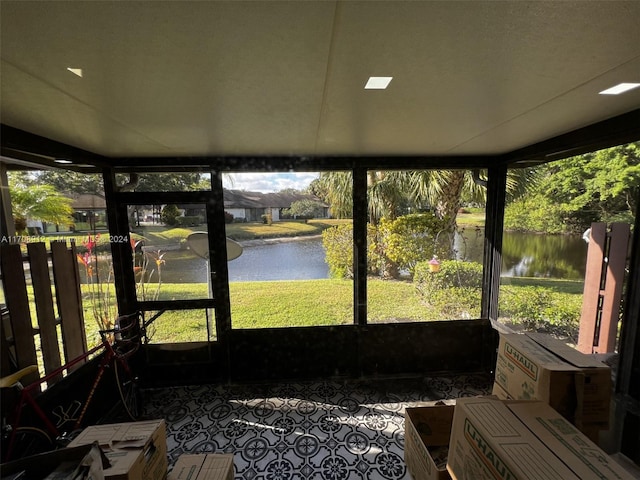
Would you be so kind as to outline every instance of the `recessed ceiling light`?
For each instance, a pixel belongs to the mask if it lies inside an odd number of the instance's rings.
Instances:
[[[391,81],[393,77],[370,77],[367,82],[364,88],[367,89],[386,89]]]
[[[55,164],[56,163],[63,164],[71,164],[74,163],[70,160],[66,159],[54,159]]]
[[[79,77],[83,77],[83,72],[81,68],[77,68],[67,67],[67,70],[76,75]]]
[[[617,95],[628,91],[635,88],[640,87],[640,83],[621,83],[608,89],[599,92],[599,94],[606,95]]]

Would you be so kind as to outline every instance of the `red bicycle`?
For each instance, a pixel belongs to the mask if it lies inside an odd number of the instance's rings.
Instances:
[[[138,380],[128,362],[140,347],[139,324],[139,312],[130,315],[118,316],[113,329],[99,331],[101,338],[100,344],[25,387],[20,379],[39,370],[35,364],[24,368],[11,375],[0,379],[1,389],[10,388],[17,392],[16,407],[8,417],[3,412],[2,445],[3,462],[54,449],[58,445],[66,444],[71,438],[68,433],[81,429],[97,389],[108,370],[112,371],[125,415],[134,422],[141,416],[142,408]],[[37,400],[40,393],[42,384],[60,376],[62,372],[98,353],[102,355],[98,362],[97,373],[84,401],[75,400],[66,409],[61,406],[55,407],[48,416]]]

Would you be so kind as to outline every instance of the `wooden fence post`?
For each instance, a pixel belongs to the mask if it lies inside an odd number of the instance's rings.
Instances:
[[[57,323],[54,311],[51,287],[51,279],[49,273],[49,260],[45,245],[42,241],[37,243],[28,243],[27,248],[36,309],[39,329],[41,347],[45,373],[49,373],[62,365],[57,331]],[[51,380],[55,382],[62,378],[62,374]]]
[[[87,345],[80,289],[78,270],[75,247],[72,242],[71,248],[67,248],[66,242],[58,241],[52,241],[51,247],[53,270],[55,287],[62,332],[65,356],[67,362],[87,352]],[[84,362],[80,362],[73,369],[79,368]]]
[[[630,226],[625,223],[612,223],[608,230],[606,223],[592,223],[589,240],[578,345],[577,349],[585,354],[600,353],[610,353],[615,351],[620,304],[622,293],[630,232]]]
[[[2,281],[7,304],[10,314],[10,332],[3,332],[3,334],[11,335],[15,354],[16,367],[20,369],[32,365],[38,365],[34,340],[34,331],[31,317],[21,249],[19,244],[1,244],[0,249],[0,266],[2,270]],[[38,375],[34,373],[28,376],[23,381],[24,385],[37,380]]]

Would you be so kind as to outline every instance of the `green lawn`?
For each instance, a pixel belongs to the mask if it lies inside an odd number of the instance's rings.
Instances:
[[[508,285],[524,287],[524,286],[537,287],[543,287],[548,288],[558,293],[575,294],[583,294],[584,285],[584,281],[555,279],[531,277],[503,277],[501,280],[501,285]]]
[[[260,328],[302,326],[319,326],[351,324],[353,320],[353,282],[339,279],[316,280],[251,282],[230,282],[230,290],[233,328]],[[430,313],[417,296],[412,283],[370,279],[368,285],[369,318],[371,322],[395,321],[399,311],[403,311],[402,320],[430,320]],[[164,313],[154,324],[153,342],[206,341],[206,316],[203,310],[186,310],[188,311]],[[174,298],[202,298],[207,289],[207,284],[162,284],[163,297]]]
[[[465,208],[465,213],[458,213],[456,218],[456,222],[459,227],[484,227],[485,223],[485,210],[482,208]]]
[[[268,328],[272,327],[345,325],[353,323],[353,281],[338,279],[253,282],[231,282],[230,288],[233,328]],[[439,313],[424,305],[410,282],[369,279],[367,286],[368,323],[380,323],[402,321],[430,321],[443,319]],[[166,311],[154,324],[150,331],[153,343],[201,341],[207,341],[207,319],[205,310]],[[582,293],[582,282],[531,278],[505,278],[504,284],[517,287],[534,286],[546,287],[558,294],[568,295],[567,300],[579,297]],[[166,283],[161,285],[162,299],[187,299],[206,298],[208,288],[205,283],[174,284]],[[92,300],[89,286],[82,285],[83,305],[87,337],[91,345],[97,341],[97,324],[93,317]],[[32,308],[32,320],[35,327],[37,320],[32,290],[29,286],[28,291]],[[211,318],[212,338],[215,338],[215,323]]]

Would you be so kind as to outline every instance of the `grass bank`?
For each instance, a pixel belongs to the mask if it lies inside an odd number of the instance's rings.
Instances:
[[[262,328],[324,326],[346,325],[353,323],[353,281],[339,279],[249,282],[230,282],[230,292],[233,329]],[[414,284],[410,282],[369,279],[367,286],[368,323],[381,323],[411,321],[434,321],[447,319],[439,309],[425,304],[416,293]],[[184,310],[164,313],[156,322],[152,331],[154,343],[172,342],[207,341],[206,316],[204,310]],[[513,290],[523,289],[523,294],[529,287],[543,287],[556,296],[564,298],[560,303],[571,304],[581,301],[582,282],[554,281],[543,279],[518,279],[509,285],[510,292],[504,291],[505,295],[513,296]],[[163,284],[161,288],[162,298],[189,299],[206,297],[208,285],[202,284]],[[91,319],[90,299],[85,296],[85,314],[90,331],[95,326]]]
[[[353,320],[353,281],[337,279],[314,280],[257,282],[231,282],[230,287],[233,328],[266,328],[296,326],[326,326],[351,324]],[[414,285],[409,282],[369,279],[367,293],[368,323],[380,323],[406,321],[433,321],[444,319],[440,312],[424,304],[416,293]],[[152,330],[154,343],[173,342],[207,341],[206,317],[204,310],[168,311],[158,319]],[[580,303],[582,291],[582,282],[529,278],[512,278],[507,285],[511,291],[533,287],[542,287],[563,298],[562,304]],[[205,297],[208,289],[207,284],[162,284],[162,298],[188,299]],[[82,285],[84,314],[87,335],[90,345],[97,341],[97,324],[93,318],[91,293],[88,285]],[[33,325],[37,323],[34,298],[32,288],[28,287]],[[504,295],[512,296],[512,292],[504,290]],[[214,321],[210,323],[215,336]]]

